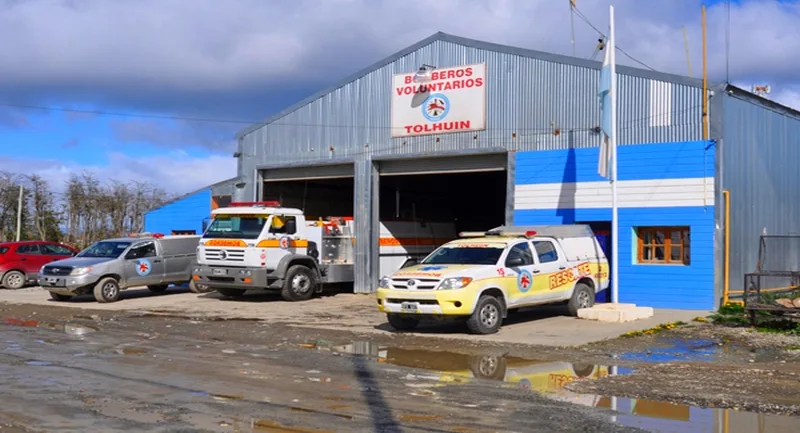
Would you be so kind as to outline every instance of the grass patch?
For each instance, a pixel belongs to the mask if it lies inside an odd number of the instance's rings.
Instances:
[[[755,331],[765,333],[775,333],[791,335],[800,335],[800,323],[791,319],[777,318],[769,312],[765,311],[756,311],[756,322]],[[742,305],[736,304],[726,304],[720,308],[718,312],[710,316],[712,323],[716,325],[739,326],[750,326],[750,320],[747,313]]]
[[[628,338],[647,335],[652,335],[660,333],[664,331],[670,330],[680,326],[684,326],[688,323],[681,321],[674,322],[670,322],[658,325],[652,328],[636,331],[632,331],[621,335],[620,338]]]

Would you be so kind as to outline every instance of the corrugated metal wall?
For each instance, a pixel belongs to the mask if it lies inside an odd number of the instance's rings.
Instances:
[[[730,286],[732,290],[743,290],[743,274],[754,271],[758,259],[759,237],[765,228],[769,234],[800,234],[800,201],[797,196],[800,189],[800,172],[797,168],[800,157],[800,116],[738,91],[730,93],[722,92],[721,104],[714,104],[711,114],[723,123],[717,126],[722,135],[718,135],[721,166],[718,175],[718,209],[722,209],[724,203],[720,195],[723,189],[729,190],[731,199],[731,227]],[[771,251],[771,261],[782,257],[791,260],[794,266],[799,266],[800,242],[793,241]],[[724,228],[724,212],[718,212],[720,229]],[[715,108],[723,113],[714,113]]]
[[[371,161],[398,155],[472,153],[485,149],[516,151],[591,147],[599,145],[600,136],[594,129],[600,125],[600,110],[597,92],[600,62],[588,67],[585,60],[572,65],[523,56],[512,49],[502,52],[441,40],[436,40],[325,95],[270,123],[243,135],[240,139],[239,175],[247,184],[242,194],[249,198],[257,198],[258,168],[286,165],[310,165],[322,163],[355,161],[356,212],[360,215],[371,215],[367,210],[377,176]],[[487,130],[475,134],[471,132],[391,139],[391,98],[393,74],[415,72],[423,63],[441,68],[481,62],[487,63]],[[648,78],[646,73],[635,76],[619,73],[619,144],[690,141],[702,139],[701,120],[702,89],[697,86]],[[369,241],[356,243],[359,259],[377,253],[377,239],[365,222],[358,223],[358,237]],[[371,273],[372,263],[356,270],[356,291],[372,291],[371,282],[378,277]]]
[[[428,153],[499,146],[511,150],[540,150],[565,148],[570,144],[576,147],[590,147],[599,145],[599,135],[591,130],[600,123],[600,109],[596,94],[599,77],[599,69],[552,62],[474,48],[443,41],[436,41],[356,80],[243,137],[240,176],[250,176],[257,165],[365,158],[371,155]],[[423,64],[447,67],[480,62],[487,62],[487,130],[477,134],[477,139],[470,133],[445,134],[438,136],[391,139],[390,126],[391,83],[393,74],[414,72]],[[619,112],[620,144],[701,140],[701,88],[628,75],[619,75]],[[566,133],[576,130],[571,144]],[[557,128],[561,134],[553,134]]]

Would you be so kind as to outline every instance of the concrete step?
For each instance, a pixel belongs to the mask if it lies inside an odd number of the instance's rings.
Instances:
[[[578,318],[588,320],[594,320],[609,323],[617,323],[628,322],[648,318],[654,316],[654,311],[652,307],[641,307],[634,304],[620,304],[606,303],[604,304],[598,304],[591,307],[578,310]]]

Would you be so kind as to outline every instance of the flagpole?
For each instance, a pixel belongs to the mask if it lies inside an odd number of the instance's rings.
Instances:
[[[610,86],[611,92],[611,113],[610,113],[612,129],[610,138],[611,156],[611,183],[612,205],[611,227],[612,249],[612,260],[611,267],[612,288],[611,299],[612,303],[617,303],[619,290],[618,253],[619,238],[618,221],[617,191],[617,97],[616,55],[615,32],[614,5],[609,5],[610,17],[609,23],[610,27],[609,33],[610,67],[611,82]]]

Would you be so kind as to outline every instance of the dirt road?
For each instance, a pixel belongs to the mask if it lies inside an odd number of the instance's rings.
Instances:
[[[478,381],[451,386],[441,383],[440,377],[421,370],[379,362],[374,357],[315,350],[295,342],[298,331],[288,328],[251,322],[194,321],[156,317],[78,317],[41,306],[34,313],[4,309],[3,349],[0,353],[0,419],[19,431],[152,431],[263,431],[490,432],[570,431],[623,432],[638,430],[611,422],[610,411],[554,401],[523,390],[504,387],[502,382]]]

